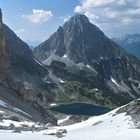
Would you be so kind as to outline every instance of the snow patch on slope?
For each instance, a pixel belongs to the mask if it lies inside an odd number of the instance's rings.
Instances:
[[[61,83],[65,83],[65,81],[59,78],[58,78],[60,82]]]
[[[91,66],[89,65],[86,66],[89,68],[91,68]]]
[[[43,66],[43,64],[41,62],[34,58],[34,59],[39,65]]]
[[[30,115],[23,111],[15,107],[14,107],[7,103],[1,100],[0,101],[0,106],[1,106],[11,109],[16,112],[22,113],[30,117],[32,117]]]
[[[94,68],[87,64],[86,67],[91,70],[95,72],[97,75],[97,72]],[[83,66],[84,68],[84,63]]]
[[[4,126],[7,127],[11,125],[12,123],[15,127],[19,127],[23,125],[28,125],[30,128],[33,124],[34,125],[36,124],[32,122],[23,121],[19,121],[21,122],[10,120],[7,119],[3,120],[1,123],[0,121],[0,126]]]
[[[119,87],[121,87],[117,82],[116,80],[111,77],[111,81],[116,85]]]
[[[57,105],[56,103],[51,103],[50,106],[53,107]]]
[[[48,77],[48,75],[42,79],[45,83],[50,84],[51,82]]]
[[[66,118],[58,120],[57,123],[58,125],[68,120],[69,120],[70,116],[67,116]]]
[[[7,107],[8,104],[5,102],[1,100],[0,101],[0,105],[6,107]]]
[[[64,58],[68,57],[65,53],[63,57]]]

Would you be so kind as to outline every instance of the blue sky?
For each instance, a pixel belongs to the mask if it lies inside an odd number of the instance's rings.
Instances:
[[[112,37],[119,36],[124,34],[135,33],[140,33],[140,0],[0,0],[0,6],[3,12],[3,19],[6,24],[13,30],[17,33],[20,38],[29,43],[33,45],[36,45],[41,42],[45,40],[54,32],[55,32],[58,27],[62,25],[72,16],[76,13],[84,14],[89,17],[90,21],[98,26],[107,36]]]

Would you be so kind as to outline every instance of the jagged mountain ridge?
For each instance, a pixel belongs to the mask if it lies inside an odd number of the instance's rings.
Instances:
[[[140,59],[140,34],[127,34],[119,38],[112,38],[112,40],[118,44],[125,50],[129,53],[134,55],[138,58]]]
[[[79,68],[79,64],[90,67],[92,69],[97,72],[98,78],[88,79],[88,80],[92,87],[96,88],[97,86],[94,80],[98,81],[98,89],[103,91],[102,96],[107,95],[107,98],[114,98],[113,95],[108,95],[115,93],[120,96],[121,95],[123,99],[127,98],[131,100],[140,96],[140,90],[139,86],[140,80],[140,61],[135,57],[127,53],[118,45],[111,40],[96,26],[89,22],[88,18],[86,16],[77,14],[73,17],[61,27],[47,40],[34,49],[34,56],[45,64],[50,66],[53,60],[60,61],[64,63],[69,67],[68,63],[74,64],[76,64]],[[60,71],[58,66],[53,70],[56,76],[61,78],[65,81],[72,82],[73,80],[85,84],[84,81],[79,80],[83,75],[76,80],[73,75],[73,79],[71,73],[67,72],[67,68]],[[94,94],[89,96],[92,96],[96,93],[92,93]],[[105,100],[106,96],[105,98],[102,100]]]

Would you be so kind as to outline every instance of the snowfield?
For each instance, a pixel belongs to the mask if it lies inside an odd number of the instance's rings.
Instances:
[[[121,87],[116,81],[116,80],[111,77],[111,80],[116,86]]]
[[[130,116],[126,115],[126,113],[116,114],[117,109],[114,110],[106,114],[99,116],[92,117],[87,120],[73,125],[65,126],[59,126],[51,127],[48,129],[37,132],[32,133],[32,132],[12,133],[11,132],[13,131],[1,130],[0,133],[0,139],[3,140],[19,140],[17,139],[23,140],[27,139],[34,140],[58,140],[59,138],[56,137],[56,135],[50,135],[54,133],[61,129],[65,129],[67,130],[67,134],[64,135],[61,139],[62,140],[113,140],[140,140],[140,129],[136,129]]]

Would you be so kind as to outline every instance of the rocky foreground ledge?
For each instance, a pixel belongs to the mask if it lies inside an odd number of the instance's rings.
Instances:
[[[138,100],[135,100],[128,104],[124,106],[119,109],[118,110],[116,113],[126,113],[126,115],[130,115],[134,123],[136,128],[140,129],[140,99],[136,99]]]

